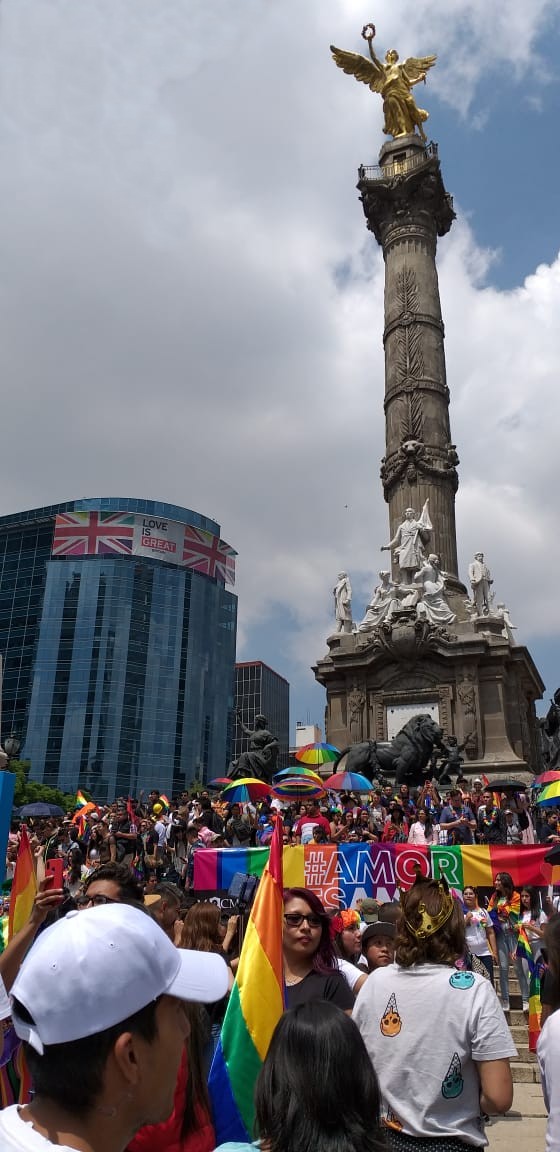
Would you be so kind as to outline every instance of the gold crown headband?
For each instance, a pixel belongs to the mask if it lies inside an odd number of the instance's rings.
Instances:
[[[437,885],[439,893],[442,897],[442,907],[436,915],[429,914],[423,901],[418,904],[417,915],[421,918],[419,927],[414,927],[404,913],[403,893],[401,891],[401,906],[403,907],[404,921],[411,934],[419,941],[423,941],[436,932],[450,919],[454,909],[454,899],[449,893],[446,885],[441,880]]]

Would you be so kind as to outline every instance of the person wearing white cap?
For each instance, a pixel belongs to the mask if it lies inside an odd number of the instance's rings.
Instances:
[[[123,1152],[133,1135],[145,1124],[157,1124],[171,1115],[177,1074],[188,1029],[182,1001],[213,1003],[225,995],[228,985],[228,969],[221,957],[176,948],[157,924],[142,909],[122,904],[108,904],[72,912],[42,933],[24,961],[12,989],[12,1018],[17,1035],[22,1039],[34,1090],[33,1102],[22,1108],[15,1106],[0,1112],[0,1149],[4,1152],[75,1152]]]

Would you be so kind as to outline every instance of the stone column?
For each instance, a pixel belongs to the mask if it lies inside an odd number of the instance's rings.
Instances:
[[[429,548],[440,556],[442,569],[458,581],[455,512],[458,455],[451,440],[444,346],[444,337],[436,265],[437,236],[446,234],[454,218],[451,198],[444,189],[436,145],[425,146],[417,135],[386,142],[381,151],[379,169],[361,168],[359,188],[369,229],[373,231],[383,250],[385,265],[385,389],[386,453],[380,470],[389,511],[391,537],[404,518],[405,509],[412,506],[419,515],[427,496],[430,500],[430,514],[434,528]]]

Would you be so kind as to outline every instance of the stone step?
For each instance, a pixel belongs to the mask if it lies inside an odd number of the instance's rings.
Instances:
[[[528,1015],[520,1009],[516,1009],[512,1007],[508,1015],[508,1022],[511,1027],[519,1027],[523,1026],[527,1029],[528,1019]]]
[[[521,1045],[515,1041],[518,1053],[517,1057],[512,1057],[512,1064],[517,1063],[536,1063],[536,1053],[529,1051],[528,1043]]]
[[[540,1074],[538,1064],[530,1062],[522,1063],[521,1062],[515,1063],[512,1061],[511,1066],[513,1083],[540,1083]]]
[[[510,1032],[514,1041],[517,1046],[527,1043],[528,1039],[528,1031],[527,1022],[523,1025],[510,1025]]]

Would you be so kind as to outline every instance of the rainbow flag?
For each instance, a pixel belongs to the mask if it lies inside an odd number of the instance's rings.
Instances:
[[[540,1032],[541,1003],[540,996],[540,982],[543,965],[541,961],[534,959],[530,942],[524,924],[518,924],[518,942],[516,956],[527,963],[529,975],[529,1013],[528,1020],[529,1050],[535,1053]]]
[[[37,883],[33,857],[26,828],[22,826],[10,899],[8,936],[10,940],[27,922],[30,915],[37,890]]]
[[[83,807],[89,803],[81,791],[82,790],[78,790],[76,795],[75,808],[77,809]]]
[[[166,810],[170,810],[170,802],[165,794],[160,794],[158,803],[161,803]]]
[[[229,1141],[251,1141],[254,1123],[254,1089],[257,1076],[268,1049],[273,1031],[284,1009],[284,996],[282,940],[283,906],[282,819],[278,818],[273,832],[268,862],[263,872],[251,913],[240,956],[237,977],[231,993],[222,1028],[221,1036],[211,1067],[209,1085],[217,1144]]]

